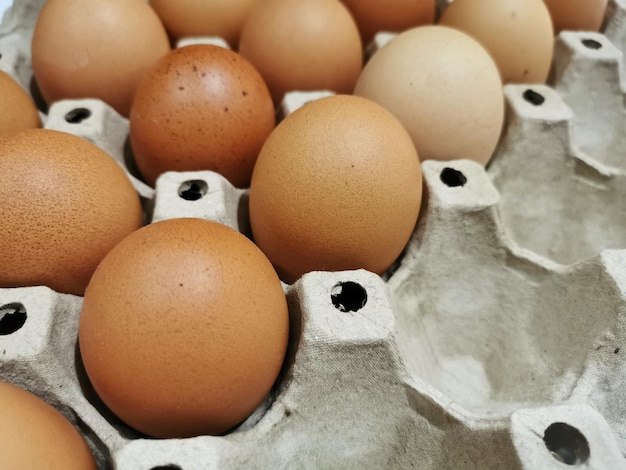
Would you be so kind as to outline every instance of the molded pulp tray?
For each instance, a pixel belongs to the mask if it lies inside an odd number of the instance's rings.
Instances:
[[[36,393],[63,412],[86,437],[102,469],[136,470],[277,469],[313,468],[334,469],[507,469],[626,468],[626,104],[623,50],[626,45],[626,0],[612,0],[603,34],[564,32],[556,39],[551,85],[506,85],[507,118],[501,141],[487,170],[468,160],[422,162],[426,193],[418,226],[401,260],[383,278],[364,271],[309,274],[285,289],[291,314],[291,338],[286,364],[271,395],[249,419],[227,435],[158,440],[142,438],[106,411],[89,385],[76,350],[77,321],[83,299],[41,287],[0,289],[0,377]],[[43,117],[45,127],[77,134],[102,147],[128,171],[151,221],[187,216],[212,219],[249,234],[246,191],[235,188],[213,172],[172,172],[161,175],[154,190],[135,177],[128,145],[128,121],[99,100],[87,99],[56,102]],[[0,66],[31,91],[30,35],[43,0],[17,0],[0,27]],[[329,93],[291,93],[283,103],[284,115],[307,101]],[[381,44],[390,37],[382,34],[377,39]]]

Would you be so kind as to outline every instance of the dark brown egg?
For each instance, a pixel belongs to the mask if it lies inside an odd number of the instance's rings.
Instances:
[[[147,184],[153,185],[160,174],[166,171],[212,170],[221,174],[238,187],[248,186],[257,156],[265,140],[275,125],[274,108],[267,86],[255,68],[245,59],[234,51],[211,45],[193,45],[173,50],[143,80],[137,90],[130,117],[130,136],[136,163]]]
[[[40,129],[31,129],[0,136],[0,217],[4,228],[0,236],[0,257],[3,267],[0,271],[0,287],[45,285],[60,292],[81,295],[98,264],[115,244],[143,224],[143,216],[139,198],[126,174],[112,158],[87,140],[62,132]]]
[[[286,299],[276,273],[263,253],[244,236],[224,225],[199,219],[181,218],[154,223],[136,231],[114,248],[100,264],[87,289],[80,318],[79,333],[80,350],[87,373],[97,393],[113,412],[130,426],[150,436],[167,438],[222,433],[246,418],[264,399],[274,383],[281,368],[287,345],[289,325]]]

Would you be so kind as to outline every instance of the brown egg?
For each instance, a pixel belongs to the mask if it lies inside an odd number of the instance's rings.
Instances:
[[[439,24],[459,29],[478,40],[487,50],[497,64],[504,84],[511,83],[542,83],[546,81],[552,63],[553,47],[553,30],[549,12],[543,0],[456,0],[447,7],[440,18]]]
[[[10,76],[4,72],[0,70],[0,111],[0,134],[13,131],[41,127],[41,123],[38,111],[32,99],[20,85]]]
[[[608,0],[578,0],[574,2],[570,0],[543,0],[549,11],[553,22],[554,32],[556,34],[563,30],[584,31],[600,31],[605,17]]]
[[[50,405],[33,394],[9,383],[0,381],[0,413],[2,417],[0,429],[0,440],[2,447],[0,454],[0,468],[8,470],[29,469],[64,470],[97,470],[96,462],[87,444],[79,432],[62,414]]]
[[[399,32],[409,28],[421,25],[434,23],[435,15],[435,0],[341,0],[346,5],[352,14],[359,28],[363,43],[368,44],[378,31]]]
[[[247,60],[233,51],[212,45],[193,45],[174,50],[161,60],[158,64],[142,81],[137,90],[130,117],[130,138],[136,163],[146,182],[152,186],[160,174],[166,171],[212,170],[221,174],[238,187],[248,186],[256,158],[265,140],[275,126],[274,108],[267,86],[258,72]]]
[[[403,32],[376,53],[365,66],[354,91],[356,95],[367,97],[388,109],[401,121],[410,134],[421,159],[447,160],[465,158],[486,164],[491,157],[499,138],[504,118],[504,98],[501,80],[496,65],[482,46],[468,35],[454,29],[441,26],[422,26]]]
[[[261,73],[268,85],[275,102],[280,102],[285,92],[295,90],[329,90],[340,93],[351,93],[362,66],[362,45],[357,27],[347,8],[337,0],[264,0],[257,4],[248,17],[241,34],[239,52],[251,62]]]
[[[43,96],[48,104],[61,99],[72,98],[99,98],[113,107],[122,115],[128,116],[133,95],[140,79],[170,48],[167,34],[157,15],[144,0],[47,0],[38,17],[32,40],[32,58],[34,75]]]
[[[265,398],[275,381],[281,368],[287,346],[289,322],[286,299],[276,273],[263,253],[244,236],[224,225],[199,219],[182,218],[153,223],[132,234],[113,249],[102,262],[87,288],[79,323],[80,350],[86,371],[96,391],[108,407],[130,426],[150,436],[168,438],[222,433],[245,419]]]
[[[283,280],[291,283],[307,272],[315,270],[335,271],[362,268],[381,274],[387,270],[404,248],[414,228],[420,208],[422,181],[419,159],[409,136],[398,120],[382,107],[364,98],[338,95],[311,102],[286,118],[269,137],[260,154],[253,175],[250,190],[250,220],[255,241],[272,262]]]
[[[251,8],[258,0],[178,0],[174,1],[168,0],[149,0],[150,4],[160,17],[173,40],[177,40],[183,37],[192,36],[219,36],[226,40],[233,48],[237,47],[241,30]]]
[[[0,270],[0,287],[45,285],[60,292],[82,295],[93,272],[106,253],[124,237],[142,225],[142,212],[139,198],[126,174],[112,158],[90,142],[66,133],[41,129],[30,129],[0,136],[0,216],[4,229],[0,237],[0,258],[5,268]]]

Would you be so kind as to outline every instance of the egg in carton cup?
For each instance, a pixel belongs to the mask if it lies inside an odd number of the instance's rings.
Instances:
[[[559,37],[576,53],[558,52],[554,63],[565,64],[552,86],[506,86],[507,123],[501,142],[488,170],[468,160],[422,163],[426,197],[419,223],[401,261],[384,279],[365,271],[311,272],[285,289],[291,314],[290,343],[285,365],[271,395],[245,423],[226,435],[176,439],[148,439],[130,429],[109,413],[90,387],[76,350],[77,324],[82,298],[38,287],[1,290],[0,377],[27,388],[61,409],[85,436],[101,468],[134,469],[293,468],[562,468],[563,463],[591,468],[624,468],[626,421],[624,386],[626,254],[621,239],[611,235],[624,231],[624,171],[613,161],[596,161],[599,154],[611,159],[612,151],[596,151],[597,142],[583,136],[585,115],[603,108],[623,104],[619,73],[610,75],[622,62],[578,48],[590,35],[564,33]],[[127,170],[152,222],[185,216],[216,220],[248,234],[246,190],[237,189],[215,172],[171,172],[161,175],[154,191],[137,179],[127,147],[128,121],[98,100],[68,100],[52,105],[45,126],[79,135],[104,149]],[[572,214],[537,210],[558,198],[585,215],[565,219]],[[317,96],[307,93],[285,97],[284,115]],[[601,131],[613,136],[610,145],[622,138],[614,119],[605,119]],[[581,91],[590,81],[599,84],[593,101]],[[598,80],[589,78],[600,69],[614,78]],[[603,36],[592,38],[613,53]],[[534,203],[519,202],[530,195]]]

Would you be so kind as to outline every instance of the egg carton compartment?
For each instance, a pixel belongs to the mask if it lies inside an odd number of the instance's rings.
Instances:
[[[131,469],[328,468],[487,468],[558,469],[575,462],[596,469],[626,469],[626,424],[624,315],[626,311],[626,253],[624,239],[624,161],[616,159],[623,137],[623,95],[618,34],[623,1],[613,0],[604,35],[563,32],[557,41],[553,86],[506,86],[507,122],[499,148],[487,172],[470,161],[424,162],[425,198],[419,225],[399,264],[383,279],[366,272],[310,273],[291,286],[284,285],[290,308],[292,328],[288,358],[275,390],[255,414],[230,434],[186,439],[148,439],[130,430],[109,412],[90,389],[75,344],[81,299],[42,288],[0,289],[0,377],[35,392],[62,411],[86,437],[101,468]],[[154,189],[142,182],[134,166],[128,140],[128,121],[99,100],[66,100],[51,105],[45,116],[45,127],[78,135],[105,149],[128,173],[144,203],[146,222],[192,216],[219,221],[250,236],[246,190],[237,189],[213,172],[172,172],[161,175]],[[0,64],[34,94],[27,39],[43,1],[16,2],[0,26]],[[278,116],[284,117],[308,101],[328,95],[323,91],[287,95]],[[602,44],[600,48],[585,46],[584,39]],[[380,36],[379,48],[394,35]]]
[[[624,430],[624,400],[621,381],[609,389],[605,385],[623,365],[623,324],[626,282],[623,251],[606,252],[593,261],[561,269],[532,253],[520,250],[506,239],[497,219],[498,196],[481,166],[469,161],[423,163],[427,194],[426,212],[399,268],[387,283],[367,271],[309,274],[286,289],[291,318],[290,347],[285,365],[272,397],[249,422],[226,436],[155,440],[135,435],[109,414],[89,389],[75,346],[80,297],[57,294],[46,288],[2,289],[3,303],[18,312],[33,312],[19,329],[0,338],[0,347],[14,359],[1,358],[2,379],[16,382],[72,409],[106,447],[99,456],[101,468],[133,469],[178,468],[410,468],[418,461],[421,468],[536,468],[561,468],[552,451],[564,458],[580,454],[589,468],[626,468],[613,432]],[[206,172],[162,175],[155,197],[193,205],[198,201],[183,199],[174,189],[181,179],[220,181]],[[234,195],[227,186],[216,206],[222,205],[234,221],[237,208],[226,201]],[[23,377],[45,377],[36,383],[23,383]],[[175,176],[181,178],[172,185],[160,184]],[[50,362],[48,351],[61,358]],[[56,331],[45,326],[59,321]],[[520,387],[522,379],[533,385]],[[568,435],[582,433],[583,440]],[[580,452],[580,442],[590,448]],[[610,412],[603,418],[597,409]],[[544,425],[543,432],[530,432]]]

